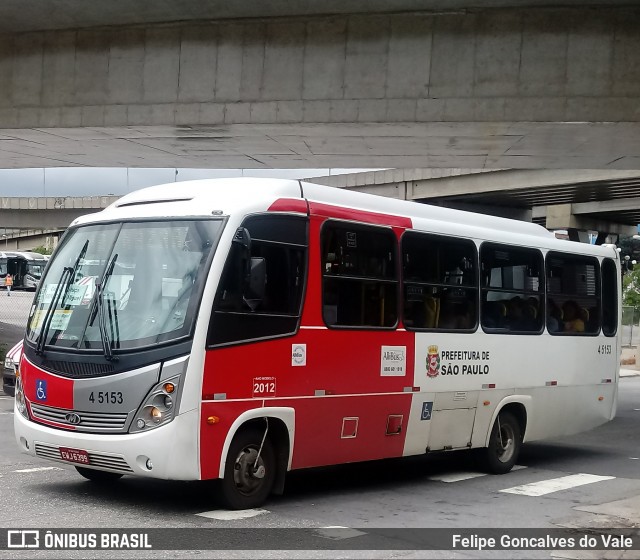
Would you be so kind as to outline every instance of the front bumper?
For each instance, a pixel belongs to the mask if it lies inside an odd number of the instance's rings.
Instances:
[[[14,406],[14,429],[17,443],[23,452],[36,456],[58,462],[124,474],[171,480],[199,480],[200,476],[198,443],[199,439],[199,410],[193,410],[179,415],[171,422],[158,428],[133,434],[110,434],[80,433],[48,427],[28,420]],[[90,464],[74,463],[61,459],[59,450],[60,447],[84,450],[88,452]],[[153,464],[152,470],[147,467],[148,460]]]

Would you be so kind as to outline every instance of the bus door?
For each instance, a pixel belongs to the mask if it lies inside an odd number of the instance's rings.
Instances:
[[[23,281],[25,273],[26,266],[26,262],[22,258],[16,257],[10,257],[7,261],[7,272],[13,276],[13,288],[19,288],[23,286]]]

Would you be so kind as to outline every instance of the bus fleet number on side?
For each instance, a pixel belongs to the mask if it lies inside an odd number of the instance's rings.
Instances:
[[[119,391],[102,391],[94,392],[92,391],[89,396],[88,400],[92,403],[96,402],[100,404],[123,404],[123,393]]]
[[[612,345],[608,344],[602,344],[598,345],[598,353],[601,354],[608,355],[612,354]]]

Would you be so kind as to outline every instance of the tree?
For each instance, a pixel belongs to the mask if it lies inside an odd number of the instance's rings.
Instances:
[[[640,266],[637,265],[634,270],[626,272],[623,277],[623,286],[622,290],[623,300],[623,305],[626,305],[636,307],[640,307]]]
[[[31,250],[33,252],[45,255],[49,255],[52,254],[52,250],[47,248],[43,246],[39,246]]]

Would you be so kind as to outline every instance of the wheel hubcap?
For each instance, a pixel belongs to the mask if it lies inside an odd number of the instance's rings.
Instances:
[[[238,490],[244,494],[251,494],[256,492],[260,487],[266,474],[266,469],[262,457],[259,458],[257,464],[255,463],[258,456],[258,450],[254,447],[246,447],[239,453],[234,465],[234,481]]]
[[[515,448],[515,435],[512,427],[506,424],[501,426],[497,434],[498,442],[497,440],[498,458],[501,462],[507,462],[512,458]]]

